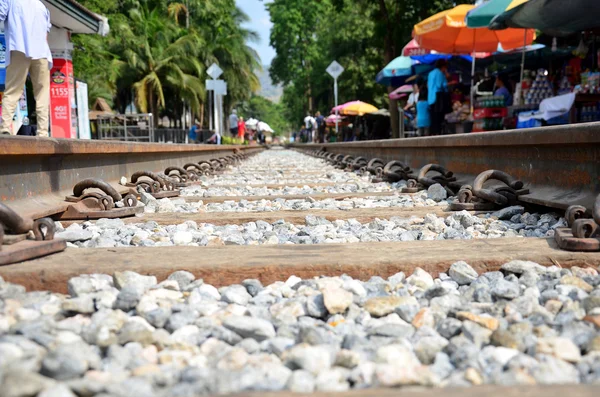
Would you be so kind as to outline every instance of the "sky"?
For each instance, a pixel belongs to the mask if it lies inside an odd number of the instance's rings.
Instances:
[[[244,26],[257,32],[260,37],[260,43],[249,43],[251,47],[255,48],[260,56],[263,65],[269,65],[276,54],[273,48],[269,46],[269,38],[272,25],[268,12],[265,8],[265,3],[269,3],[269,0],[260,1],[258,0],[236,0],[236,4],[250,17],[251,22]]]

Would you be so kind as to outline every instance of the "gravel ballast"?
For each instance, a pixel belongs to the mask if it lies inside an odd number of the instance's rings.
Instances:
[[[305,279],[294,277],[264,287],[257,279],[217,289],[183,270],[158,283],[155,277],[125,271],[109,275],[82,275],[68,281],[69,296],[44,292],[25,292],[23,287],[0,280],[0,389],[4,397],[37,395],[46,396],[192,396],[250,391],[342,391],[352,389],[417,385],[444,387],[481,385],[600,384],[600,277],[594,268],[546,268],[532,262],[512,261],[497,271],[479,275],[465,262],[457,262],[436,279],[418,267],[410,277],[400,273],[386,279],[375,277],[363,282],[346,276]]]

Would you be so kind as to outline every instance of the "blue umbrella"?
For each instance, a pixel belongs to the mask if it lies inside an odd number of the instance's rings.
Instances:
[[[406,79],[414,74],[413,61],[411,57],[401,56],[396,58],[392,61],[377,74],[376,78],[376,82],[387,86],[399,86],[403,85]]]

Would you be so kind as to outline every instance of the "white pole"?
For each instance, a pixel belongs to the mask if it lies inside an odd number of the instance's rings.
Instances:
[[[527,29],[524,29],[524,43],[522,51],[521,67],[520,74],[519,89],[516,91],[518,92],[520,97],[518,98],[517,99],[516,103],[513,100],[513,104],[518,104],[522,104],[521,99],[523,94],[522,91],[524,75],[525,59],[525,54],[527,42]]]
[[[336,133],[336,137],[339,132],[338,129],[338,108],[337,110],[338,102],[338,91],[337,78],[334,78],[334,88],[335,108],[335,113]]]
[[[213,93],[213,103],[214,119],[213,124],[214,122],[214,128],[216,134],[219,135],[219,131],[218,114],[217,100],[216,89]],[[215,86],[216,88],[216,83]]]
[[[475,66],[476,56],[475,58],[476,53],[474,51],[472,54],[472,60],[471,81],[471,112],[472,114],[474,108],[475,92],[475,84],[474,80],[475,76]]]

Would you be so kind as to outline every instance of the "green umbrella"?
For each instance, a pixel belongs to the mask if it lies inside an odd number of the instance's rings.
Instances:
[[[514,0],[491,0],[482,4],[468,12],[466,18],[466,23],[469,28],[475,28],[488,27],[493,19],[498,15],[504,13]]]
[[[597,28],[600,24],[598,21],[600,14],[600,2],[597,0],[572,0],[568,1],[560,0],[530,0],[523,2],[523,4],[497,16],[491,23],[491,28],[504,28],[508,27],[517,28],[530,28],[540,30],[546,34],[554,36],[564,36],[586,30]]]

